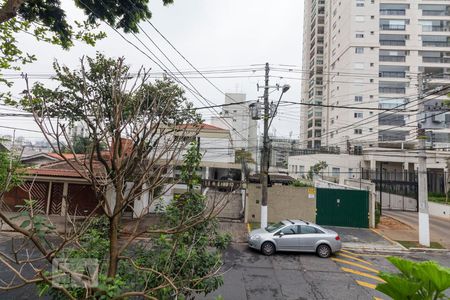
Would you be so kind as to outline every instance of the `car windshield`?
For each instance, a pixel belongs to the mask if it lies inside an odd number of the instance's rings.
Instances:
[[[281,222],[278,223],[269,225],[269,226],[264,229],[269,232],[270,233],[271,233],[279,229],[285,225]]]

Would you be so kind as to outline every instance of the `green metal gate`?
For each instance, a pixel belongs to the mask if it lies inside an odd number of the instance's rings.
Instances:
[[[325,225],[349,227],[368,228],[369,226],[369,191],[333,189],[329,189],[317,188],[316,215],[316,222],[320,225]]]

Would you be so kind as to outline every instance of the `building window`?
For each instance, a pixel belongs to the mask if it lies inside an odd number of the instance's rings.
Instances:
[[[355,49],[355,53],[358,54],[363,54],[364,52],[364,48],[362,47],[356,47]]]
[[[332,177],[339,177],[340,173],[340,168],[337,168],[333,167],[332,170]]]
[[[356,0],[356,7],[364,7],[364,0]]]
[[[300,175],[306,175],[304,174],[305,172],[305,166],[299,166],[299,171]]]
[[[364,34],[362,33],[356,33],[355,37],[356,35],[356,38],[364,38]]]
[[[362,134],[362,129],[354,129],[354,134]]]
[[[361,112],[355,112],[354,114],[354,118],[363,118],[363,113]]]
[[[363,96],[355,96],[355,102],[363,102]]]

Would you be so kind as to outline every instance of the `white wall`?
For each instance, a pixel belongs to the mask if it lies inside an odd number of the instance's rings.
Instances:
[[[433,216],[445,218],[449,220],[450,222],[450,205],[440,204],[439,203],[429,202],[429,214]]]
[[[333,168],[339,168],[339,174],[338,178],[340,183],[349,178],[359,178],[360,164],[362,160],[362,156],[358,156],[345,154],[335,155],[337,154],[314,154],[310,155],[291,156],[288,160],[288,165],[289,175],[297,179],[304,177],[306,177],[311,167],[321,161],[325,161],[329,166],[323,171],[323,176],[328,178],[331,177],[335,177],[333,173]]]
[[[229,138],[200,137],[200,151],[203,155],[202,161],[212,162],[233,163],[235,162],[235,155],[234,150]]]

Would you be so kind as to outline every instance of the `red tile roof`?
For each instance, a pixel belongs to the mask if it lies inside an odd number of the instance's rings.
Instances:
[[[30,168],[25,170],[26,174],[31,175],[59,177],[84,178],[79,174],[89,175],[89,172],[86,166],[82,164],[78,164],[75,160],[72,160],[72,165],[66,161],[62,161],[51,163],[44,165],[39,168]],[[105,173],[103,165],[98,161],[93,161],[93,172],[99,176],[103,176]],[[76,171],[74,167],[77,169]],[[86,164],[89,165],[89,163]]]
[[[229,131],[226,129],[222,128],[212,125],[204,123],[200,124],[188,124],[179,126],[180,128],[187,129],[192,129],[209,130],[214,130],[225,131]]]

